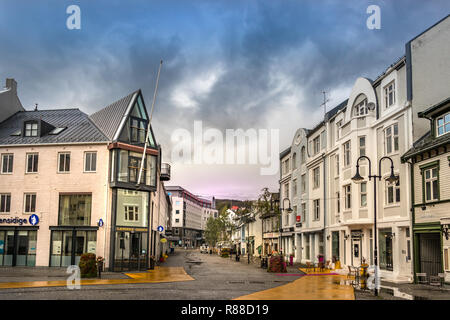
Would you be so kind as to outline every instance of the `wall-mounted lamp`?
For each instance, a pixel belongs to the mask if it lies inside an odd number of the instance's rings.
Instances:
[[[426,206],[424,205],[422,205],[421,208],[424,212],[426,210]]]
[[[344,235],[344,239],[347,240],[348,240],[348,239],[350,235],[349,234],[345,234],[347,235]]]
[[[327,235],[326,239],[327,238],[328,241],[330,239],[330,235]]]

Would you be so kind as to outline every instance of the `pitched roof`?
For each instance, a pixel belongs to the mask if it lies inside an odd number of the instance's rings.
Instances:
[[[115,134],[119,128],[121,122],[127,110],[127,109],[133,98],[140,90],[138,90],[120,99],[99,111],[93,114],[89,117],[96,125],[106,136],[109,140],[113,140]]]
[[[21,111],[15,114],[0,124],[0,145],[36,144],[57,143],[90,142],[106,142],[108,139],[89,119],[88,115],[77,109],[57,109],[53,110]],[[67,128],[60,133],[55,135],[46,134],[42,136],[35,137],[11,136],[16,132],[23,130],[23,122],[29,120],[41,120],[50,125],[56,128]]]
[[[445,134],[441,136],[435,137],[432,136],[431,131],[429,131],[412,145],[414,146],[409,150],[402,156],[402,160],[406,160],[416,155],[421,153],[435,148],[450,143],[450,134]]]

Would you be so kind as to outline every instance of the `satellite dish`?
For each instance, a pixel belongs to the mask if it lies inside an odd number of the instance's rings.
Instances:
[[[375,103],[371,102],[369,103],[368,103],[367,107],[369,111],[371,111],[375,110]]]

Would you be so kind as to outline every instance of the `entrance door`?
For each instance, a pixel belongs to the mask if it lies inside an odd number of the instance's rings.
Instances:
[[[440,237],[440,233],[431,233],[427,234],[419,234],[419,242],[420,272],[427,273],[427,276],[437,276],[438,273],[442,272],[441,252]]]
[[[355,266],[360,266],[361,264],[361,240],[359,239],[352,239],[352,265]]]
[[[115,271],[144,270],[147,268],[147,256],[148,258],[147,249],[147,242],[148,233],[136,232],[116,232],[115,251],[114,267]]]

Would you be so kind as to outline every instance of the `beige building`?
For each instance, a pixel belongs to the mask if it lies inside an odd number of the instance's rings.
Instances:
[[[110,270],[131,270],[148,268],[150,256],[159,254],[157,225],[165,224],[169,204],[165,195],[159,198],[162,182],[170,177],[170,171],[161,173],[160,150],[151,131],[141,183],[137,185],[138,176],[147,129],[148,117],[140,90],[135,92],[90,116],[77,109],[41,110],[25,111],[18,102],[16,81],[10,79],[6,82],[12,87],[0,92],[1,114],[8,114],[0,124],[0,154],[1,158],[0,189],[0,266],[50,266],[61,267],[78,264],[81,254],[92,253],[105,258],[106,268]],[[3,97],[13,93],[15,97]]]

